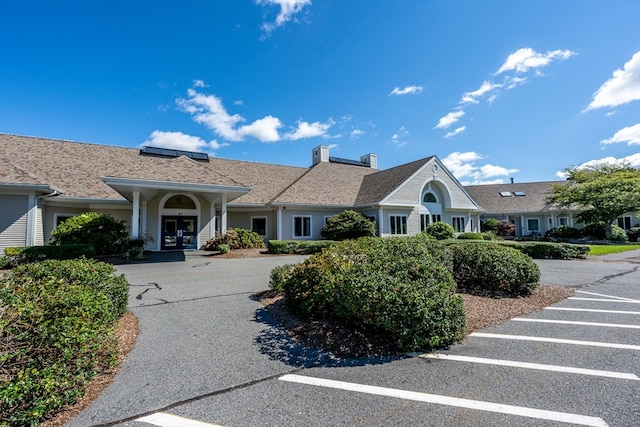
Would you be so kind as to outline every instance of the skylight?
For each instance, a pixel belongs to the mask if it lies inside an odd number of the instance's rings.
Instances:
[[[512,193],[516,196],[526,196],[526,193],[523,191],[515,191]]]
[[[511,192],[507,191],[501,191],[500,194],[501,197],[511,197]]]
[[[140,154],[143,154],[159,156],[174,157],[185,156],[195,160],[199,160],[208,161],[209,158],[207,153],[201,152],[193,152],[189,151],[172,149],[157,147],[145,146],[140,149]]]

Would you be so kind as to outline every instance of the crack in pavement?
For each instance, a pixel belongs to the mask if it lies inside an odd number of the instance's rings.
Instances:
[[[605,276],[599,279],[589,283],[579,284],[581,285],[572,286],[572,288],[578,289],[589,286],[602,284],[612,279],[619,277],[637,272],[640,268],[640,266],[637,266],[629,270]]]

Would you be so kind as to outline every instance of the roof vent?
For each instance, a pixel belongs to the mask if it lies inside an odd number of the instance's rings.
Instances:
[[[201,152],[196,152],[180,150],[149,146],[145,146],[140,149],[140,154],[143,155],[159,156],[168,157],[176,157],[185,156],[192,159],[202,161],[208,161],[209,157],[207,153]]]

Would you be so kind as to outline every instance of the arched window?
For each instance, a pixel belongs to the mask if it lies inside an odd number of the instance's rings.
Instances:
[[[437,203],[437,199],[434,193],[430,192],[428,192],[424,194],[423,199],[423,203]]]
[[[168,199],[165,203],[164,208],[169,209],[196,209],[196,205],[192,199],[186,196],[176,195]]]

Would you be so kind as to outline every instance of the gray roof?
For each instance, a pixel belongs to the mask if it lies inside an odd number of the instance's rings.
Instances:
[[[546,182],[518,183],[483,185],[477,185],[465,186],[465,188],[471,196],[481,207],[483,212],[489,214],[550,212],[551,210],[558,211],[557,206],[547,203],[546,199],[549,195],[552,184],[560,184],[565,181],[548,181]],[[525,195],[515,196],[521,192]],[[501,196],[502,192],[506,196]]]

